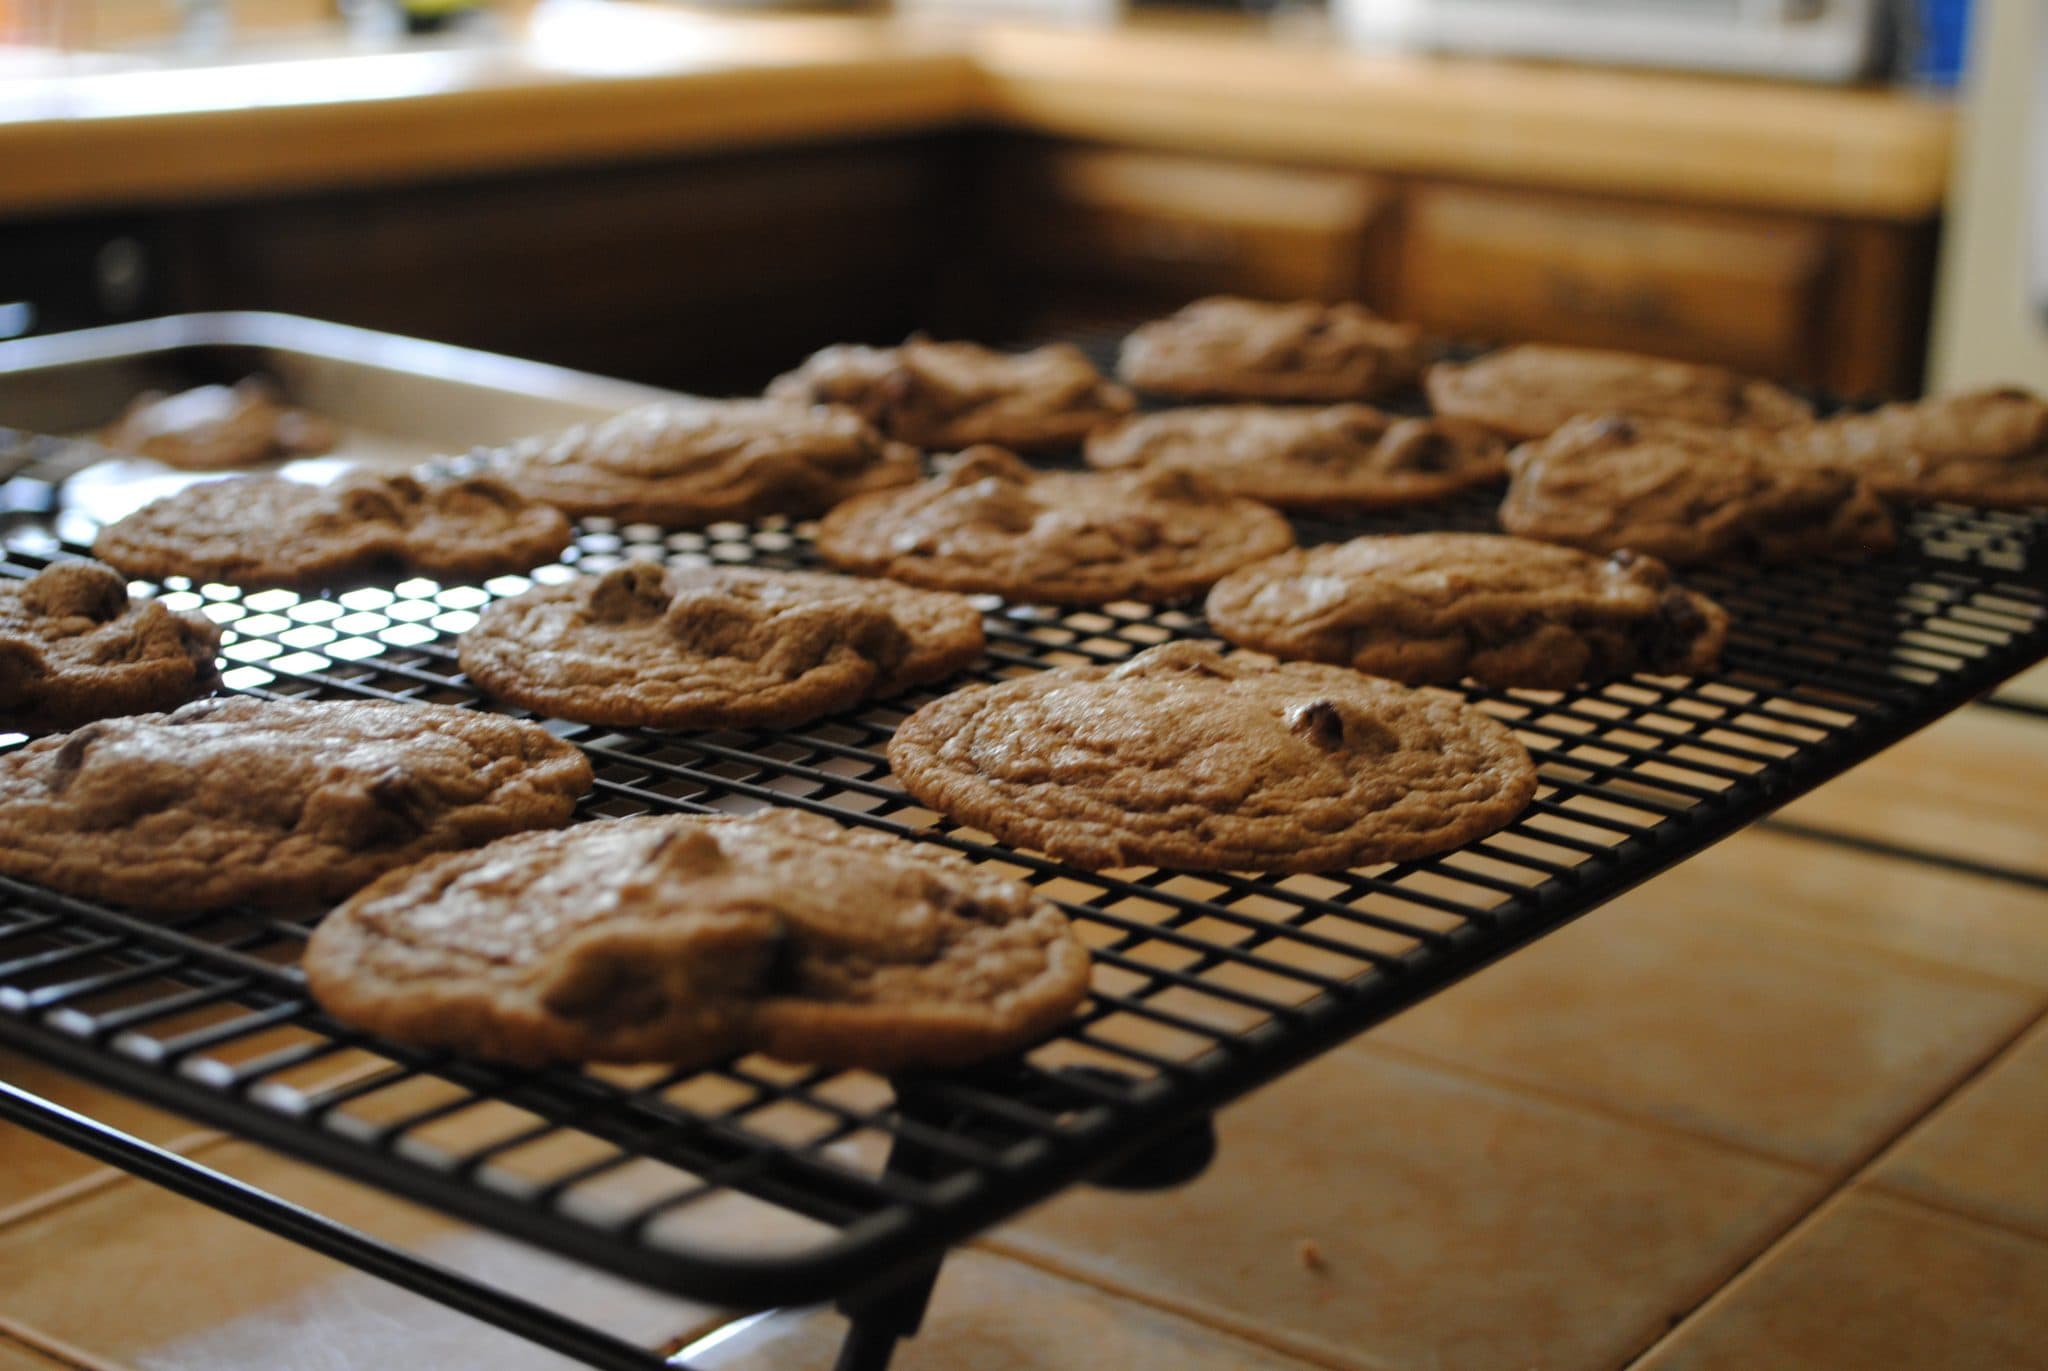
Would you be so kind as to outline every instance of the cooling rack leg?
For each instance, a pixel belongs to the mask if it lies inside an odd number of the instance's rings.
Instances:
[[[0,1117],[167,1189],[603,1371],[689,1371],[656,1354],[469,1279],[199,1164],[0,1080]]]
[[[897,1342],[918,1332],[943,1259],[935,1258],[908,1273],[900,1282],[875,1295],[841,1303],[841,1309],[852,1321],[835,1365],[835,1371],[886,1371]]]

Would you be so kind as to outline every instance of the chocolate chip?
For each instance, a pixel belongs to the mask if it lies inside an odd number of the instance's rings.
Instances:
[[[596,622],[617,623],[658,617],[668,610],[671,598],[664,569],[655,562],[633,561],[600,575],[592,585],[586,605],[587,616]]]
[[[1644,622],[1638,637],[1646,664],[1653,670],[1664,670],[1684,664],[1690,657],[1693,644],[1707,626],[1707,621],[1688,592],[1672,588],[1661,597],[1656,614]]]
[[[1334,750],[1344,744],[1345,724],[1343,716],[1336,704],[1328,700],[1317,700],[1292,708],[1288,714],[1288,724],[1291,731],[1325,750]]]
[[[88,749],[106,730],[103,724],[90,724],[70,734],[59,748],[52,760],[51,789],[62,792],[80,768]]]
[[[1625,443],[1634,441],[1638,436],[1638,429],[1634,421],[1624,416],[1608,416],[1597,421],[1593,429],[1594,436]]]
[[[368,788],[367,794],[387,820],[383,836],[403,839],[413,837],[426,830],[434,820],[438,808],[431,794],[422,787],[414,776],[402,767],[393,766],[374,778]]]

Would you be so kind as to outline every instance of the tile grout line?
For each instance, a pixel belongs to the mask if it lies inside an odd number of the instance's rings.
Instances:
[[[95,1163],[94,1170],[0,1209],[0,1233],[116,1187],[124,1182],[141,1180],[130,1172],[111,1165]],[[215,1130],[199,1129],[156,1144],[180,1156],[192,1158],[230,1136]]]
[[[107,1360],[0,1314],[0,1341],[11,1341],[81,1371],[131,1371],[131,1367]]]
[[[1673,1342],[1723,1300],[1758,1264],[1814,1227],[1849,1198],[1849,1193],[1958,1095],[2012,1055],[2035,1030],[2048,1021],[2048,1007],[2039,1011],[1955,1082],[1952,1087],[1885,1138],[1845,1174],[1842,1181],[1753,1252],[1720,1285],[1683,1312],[1667,1328],[1617,1367],[1619,1371],[1639,1371],[1657,1350]],[[1886,1187],[1872,1186],[1876,1192],[1892,1199],[1919,1202]],[[1944,1213],[1951,1212],[1938,1206],[1928,1206]]]

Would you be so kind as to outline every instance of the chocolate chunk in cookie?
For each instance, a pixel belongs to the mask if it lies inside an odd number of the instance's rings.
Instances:
[[[889,747],[890,766],[909,792],[939,812],[1012,843],[1091,869],[1140,864],[1190,870],[1317,871],[1427,856],[1491,833],[1519,816],[1535,792],[1536,771],[1528,752],[1503,725],[1452,696],[1417,690],[1338,667],[1222,656],[1203,644],[1176,642],[1147,650],[1116,667],[1061,668],[947,695],[921,708],[899,728]]]
[[[0,872],[76,895],[161,912],[243,903],[274,908],[339,900],[383,873],[432,853],[473,845],[510,833],[564,823],[593,776],[580,751],[531,724],[452,707],[374,702],[282,702],[237,697],[197,702],[172,712],[107,720],[33,742],[0,759]]]
[[[126,580],[111,568],[90,560],[54,562],[27,580],[0,582],[0,731],[36,731],[69,727],[109,715],[167,709],[211,690],[218,679],[215,658],[221,639],[219,628],[203,616],[172,613],[154,601],[129,597]]]
[[[1249,405],[1180,408],[1137,417],[1091,435],[1087,445],[1087,462],[1103,469],[1187,470],[1201,473],[1222,490],[1285,509],[1309,511],[1386,509],[1428,502],[1505,478],[1507,444],[1485,427],[1460,421],[1396,416],[1368,406],[1353,404],[1320,408]]]
[[[558,833],[522,835],[391,874],[344,904],[317,928],[303,962],[311,991],[336,1018],[401,1041],[526,1063],[593,1060],[695,1064],[750,1049],[793,1061],[881,1071],[957,1066],[1027,1046],[1062,1023],[1087,993],[1090,960],[1062,914],[1021,884],[972,865],[957,855],[786,810],[742,818],[650,817],[586,823]]]
[[[1021,451],[1075,446],[1096,428],[1134,409],[1134,399],[1127,391],[1106,381],[1079,349],[1067,344],[1048,345],[1019,354],[1002,353],[976,344],[915,339],[893,349],[840,345],[820,350],[794,371],[776,379],[767,390],[768,397],[850,405],[894,438],[923,448],[956,449],[979,443],[997,444]]]
[[[776,401],[688,399],[651,404],[553,436],[526,440],[496,455],[494,469],[522,493],[578,516],[599,516],[676,528],[695,528],[725,520],[751,520],[773,515],[807,518],[856,493],[910,483],[920,472],[915,450],[890,440],[850,407]]]
[[[2006,388],[1980,390],[1882,407],[1870,413],[1846,415],[1786,432],[1784,442],[1797,454],[1857,473],[1882,495],[1915,504],[1947,502],[2002,508],[2048,506],[2048,404],[2024,389]]]
[[[1623,352],[1527,343],[1499,350],[1468,363],[1439,363],[1428,370],[1425,387],[1437,414],[1478,422],[1514,439],[1541,438],[1577,415],[1622,413],[1714,425],[1776,428],[1809,420],[1811,405],[1781,387],[1720,368]]]
[[[716,567],[668,569],[641,561],[493,604],[459,642],[460,662],[472,680],[491,694],[545,714],[592,723],[671,728],[792,726],[879,695],[952,674],[980,656],[984,642],[979,611],[958,595],[827,574]]]
[[[421,574],[443,578],[479,578],[524,571],[557,556],[570,540],[571,528],[561,511],[530,501],[491,477],[435,478],[358,471],[324,487],[267,476],[201,483],[152,503],[102,530],[94,545],[94,555],[132,576],[159,581],[171,576],[250,587],[334,588],[379,578]]]
[[[1276,511],[1258,503],[1224,495],[1204,479],[1188,472],[1070,473],[1035,471],[1004,450],[981,446],[961,454],[943,473],[911,488],[861,497],[834,509],[820,524],[817,547],[835,567],[937,588],[995,593],[1018,601],[1093,604],[1125,599],[1166,603],[1201,592],[1229,570],[1294,545],[1292,529]]]
[[[145,456],[179,469],[199,471],[223,470],[282,458],[325,453],[335,446],[340,436],[332,423],[310,412],[284,404],[273,388],[260,378],[248,378],[234,385],[207,385],[174,394],[152,391],[137,397],[121,417],[97,436],[109,448]]]
[[[1413,325],[1387,320],[1356,303],[1265,302],[1229,297],[1214,297],[1194,302],[1169,317],[1139,326],[1124,340],[1119,357],[1119,378],[1142,390],[1178,398],[1317,401],[1372,400],[1416,380],[1425,357],[1421,331]]]
[[[1726,636],[1729,616],[1712,600],[1672,584],[1666,567],[1652,557],[1623,552],[1606,557],[1541,542],[1497,535],[1436,533],[1369,537],[1281,554],[1227,576],[1210,593],[1205,611],[1212,628],[1234,643],[1286,658],[1332,663],[1414,684],[1449,684],[1468,677],[1491,686],[1559,689],[1635,672],[1696,673],[1713,669]]]
[[[1524,444],[1510,455],[1511,482],[1499,519],[1511,533],[1600,552],[1632,549],[1677,565],[1723,560],[1784,561],[1810,557],[1855,558],[1881,554],[1896,545],[1896,529],[1880,498],[1858,476],[1840,468],[1798,459],[1774,434],[1670,420],[1588,415],[1572,420],[1545,440]]]

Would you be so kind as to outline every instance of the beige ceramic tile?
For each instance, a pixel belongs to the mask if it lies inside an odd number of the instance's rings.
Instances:
[[[1942,720],[1782,811],[1787,819],[2038,873],[2048,873],[2048,812],[2043,809],[2040,777],[2048,773],[2048,722],[1993,709],[1967,709]]]
[[[1631,1371],[2007,1371],[2027,1371],[2048,1365],[2048,1244],[1947,1216],[1904,1201],[1857,1190],[1760,1262]]]
[[[1219,1161],[1191,1186],[1165,1193],[1126,1195],[1083,1189],[1054,1201],[997,1234],[993,1244],[1337,1366],[1477,1371],[1610,1367],[1651,1341],[1673,1316],[1702,1298],[1816,1198],[1821,1182],[1814,1175],[1661,1130],[1645,1129],[1349,1047],[1333,1053],[1222,1113]],[[1321,1261],[1304,1262],[1302,1243],[1314,1243]]]
[[[2042,663],[2021,673],[2000,687],[1996,693],[1999,697],[2048,705],[2048,663]]]
[[[0,1232],[0,1311],[40,1334],[143,1371],[282,1371],[301,1366],[421,1366],[443,1371],[567,1371],[569,1360],[154,1187],[128,1181]],[[651,1348],[716,1325],[722,1316],[695,1303],[672,1299],[378,1196],[360,1187],[238,1144],[225,1144],[203,1154],[208,1164],[447,1265]]]
[[[1682,917],[1708,919],[1734,912],[1771,918],[1799,927],[1986,974],[2048,986],[2048,893],[2000,880],[1967,876],[1922,862],[1882,857],[1791,834],[1752,828],[1674,869],[1628,900],[1631,905],[1645,900]]]
[[[1872,1185],[2030,1229],[2048,1239],[2048,1166],[2043,1166],[2043,1145],[2048,1139],[2048,1023],[2036,1028],[2018,1047],[1945,1103],[1875,1168]]]
[[[1864,1158],[2016,1033],[2039,1008],[2041,990],[1918,961],[1768,920],[1665,901],[1658,880],[1377,1029],[1372,1041],[1724,1140],[1781,1158],[1840,1172]]]
[[[948,1258],[920,1333],[899,1346],[890,1371],[1311,1371],[1307,1364],[1131,1301],[1118,1299],[1015,1261],[964,1250]],[[785,1371],[832,1366],[847,1323],[827,1308],[787,1312],[747,1326],[711,1348],[687,1353],[687,1363],[698,1371]]]
[[[11,1052],[0,1051],[0,1079],[149,1141],[161,1144],[207,1137],[190,1121],[148,1108],[118,1094],[88,1085],[62,1072]],[[73,1150],[13,1124],[0,1121],[0,1217],[16,1211],[55,1190],[93,1176],[110,1179],[114,1173]]]
[[[68,1364],[13,1339],[0,1334],[0,1371],[73,1371]]]

